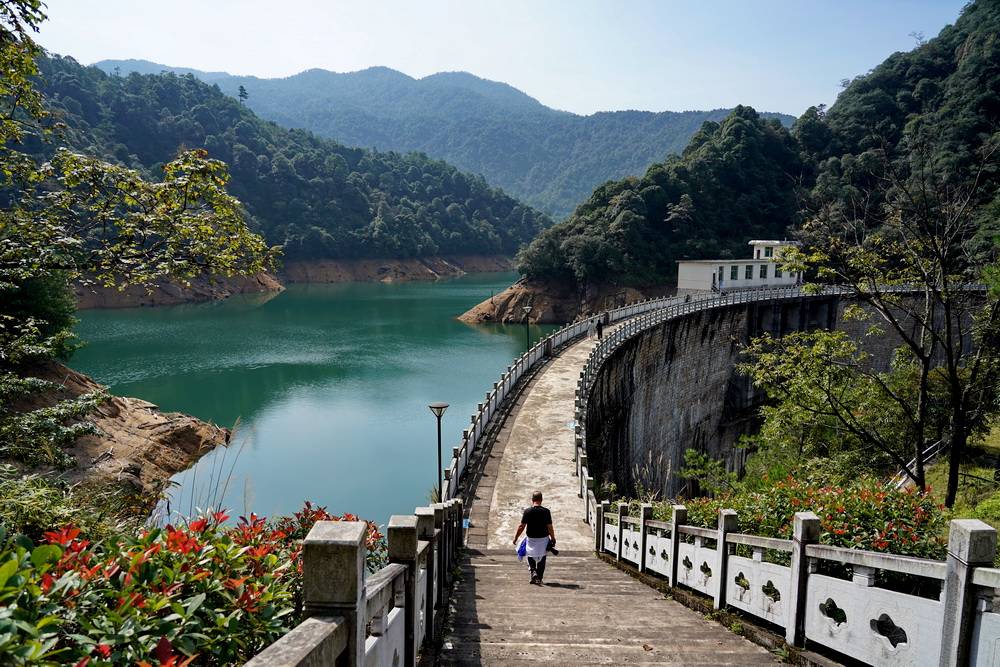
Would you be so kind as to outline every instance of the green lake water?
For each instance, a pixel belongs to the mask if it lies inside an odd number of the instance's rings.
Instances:
[[[181,411],[228,427],[240,422],[233,445],[205,456],[193,468],[177,476],[170,507],[175,511],[220,504],[235,513],[253,511],[266,516],[296,511],[307,498],[336,512],[350,512],[384,523],[391,514],[412,512],[415,506],[425,504],[436,479],[436,429],[426,404],[440,400],[451,404],[442,421],[445,462],[477,404],[508,364],[526,348],[523,326],[470,326],[454,320],[462,311],[508,286],[517,275],[503,273],[474,275],[435,283],[294,285],[279,295],[236,297],[222,302],[154,308],[81,311],[77,333],[88,344],[74,356],[71,366],[110,386],[113,393],[146,399],[169,411]],[[531,327],[532,341],[554,327]]]

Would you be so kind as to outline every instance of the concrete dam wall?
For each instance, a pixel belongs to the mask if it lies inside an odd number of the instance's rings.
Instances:
[[[683,465],[684,450],[692,448],[724,461],[729,470],[741,470],[748,452],[736,446],[742,435],[755,432],[759,426],[756,413],[764,396],[736,368],[743,348],[752,338],[767,333],[777,337],[796,331],[842,328],[859,337],[872,322],[843,320],[844,296],[819,295],[769,301],[757,301],[697,311],[657,324],[623,343],[603,364],[591,390],[587,406],[586,449],[591,471],[597,483],[614,482],[620,493],[631,495],[636,492],[636,481],[668,498],[683,490],[684,482],[674,475]],[[899,339],[887,335],[865,341],[864,347],[880,364],[888,364]]]

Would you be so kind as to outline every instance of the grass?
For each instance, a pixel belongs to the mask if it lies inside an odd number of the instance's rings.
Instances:
[[[1000,482],[994,481],[994,472],[1000,468],[1000,426],[995,428],[967,451],[967,461],[960,466],[959,486],[954,505],[949,513],[951,519],[976,518],[984,521],[1000,531]],[[947,457],[943,457],[927,467],[926,478],[931,494],[939,503],[943,503],[947,487],[948,466],[949,462]],[[998,544],[998,552],[995,564],[1000,568],[1000,544]]]

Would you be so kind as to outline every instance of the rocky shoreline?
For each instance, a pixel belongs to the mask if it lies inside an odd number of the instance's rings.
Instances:
[[[77,309],[101,309],[172,305],[224,299],[238,294],[279,293],[287,283],[395,282],[428,281],[456,277],[471,273],[512,271],[514,265],[512,258],[501,256],[465,255],[457,256],[402,259],[357,259],[288,262],[277,275],[262,273],[251,276],[214,276],[194,279],[186,286],[171,280],[151,289],[132,287],[122,290],[92,285],[76,284]]]
[[[137,286],[132,286],[122,290],[100,286],[77,283],[74,287],[78,309],[103,309],[171,305],[223,299],[239,294],[279,292],[285,288],[276,276],[266,273],[261,273],[251,276],[211,276],[192,279],[187,286],[174,281],[168,281],[149,289]]]
[[[488,323],[515,323],[524,321],[523,306],[531,306],[530,322],[538,324],[563,324],[638,300],[668,295],[675,291],[675,287],[657,286],[640,289],[629,287],[601,286],[589,288],[581,292],[571,286],[555,283],[531,282],[521,279],[510,287],[466,311],[458,319],[469,324]]]
[[[163,412],[155,405],[141,399],[111,396],[84,418],[96,425],[99,434],[79,437],[67,451],[75,461],[75,465],[62,474],[68,481],[105,483],[138,494],[158,494],[171,476],[188,468],[215,447],[228,443],[231,437],[229,430],[184,414]],[[32,400],[30,408],[48,407],[58,402],[105,389],[92,379],[59,363],[50,362],[31,370],[29,375],[56,383],[60,387]]]

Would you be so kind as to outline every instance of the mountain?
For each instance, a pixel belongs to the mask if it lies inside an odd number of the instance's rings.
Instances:
[[[225,94],[236,96],[241,85],[248,91],[247,105],[263,117],[289,127],[304,128],[348,145],[403,151],[419,151],[446,160],[464,170],[481,174],[489,181],[553,216],[566,216],[600,184],[608,180],[642,173],[649,165],[681,151],[704,121],[720,122],[731,110],[668,112],[624,111],[598,113],[586,116],[555,110],[507,84],[482,79],[466,72],[444,72],[417,79],[383,66],[346,74],[314,69],[286,78],[266,79],[168,67],[149,62],[104,60],[95,65],[108,72],[153,72],[162,70],[188,73],[219,86]],[[793,117],[781,114],[761,114],[791,124]]]
[[[482,177],[466,175],[450,165],[418,153],[404,154],[346,147],[303,130],[283,128],[260,118],[233,98],[188,73],[109,75],[65,57],[42,57],[39,62],[41,76],[38,86],[63,134],[61,143],[81,152],[110,159],[152,175],[181,149],[205,147],[210,156],[229,163],[232,178],[228,189],[244,203],[257,229],[272,243],[284,245],[287,259],[419,257],[458,254],[512,254],[551,222],[546,217],[487,184]],[[32,149],[41,155],[53,149],[54,144],[37,144]]]
[[[545,231],[520,255],[519,269],[531,279],[586,286],[615,284],[645,286],[664,282],[673,274],[676,260],[687,257],[739,257],[745,255],[747,239],[780,237],[797,219],[796,183],[804,168],[795,139],[777,119],[766,119],[751,108],[740,106],[720,123],[706,122],[680,156],[674,156],[649,168],[643,177],[630,177],[600,186],[567,220]]]
[[[979,1],[968,4],[959,19],[933,39],[906,53],[895,53],[870,72],[851,81],[829,110],[809,108],[790,130],[746,107],[738,107],[721,123],[707,122],[680,155],[651,166],[642,178],[627,178],[603,185],[565,221],[543,232],[520,256],[520,270],[531,280],[588,288],[611,285],[646,286],[668,282],[676,275],[675,260],[742,256],[749,238],[780,237],[795,230],[806,209],[817,210],[823,205],[847,206],[871,186],[871,166],[886,158],[893,162],[926,161],[959,192],[978,178],[985,196],[977,203],[981,244],[992,245],[1000,235],[1000,175],[994,170],[976,173],[981,155],[1000,144],[1000,13],[1000,3]]]

